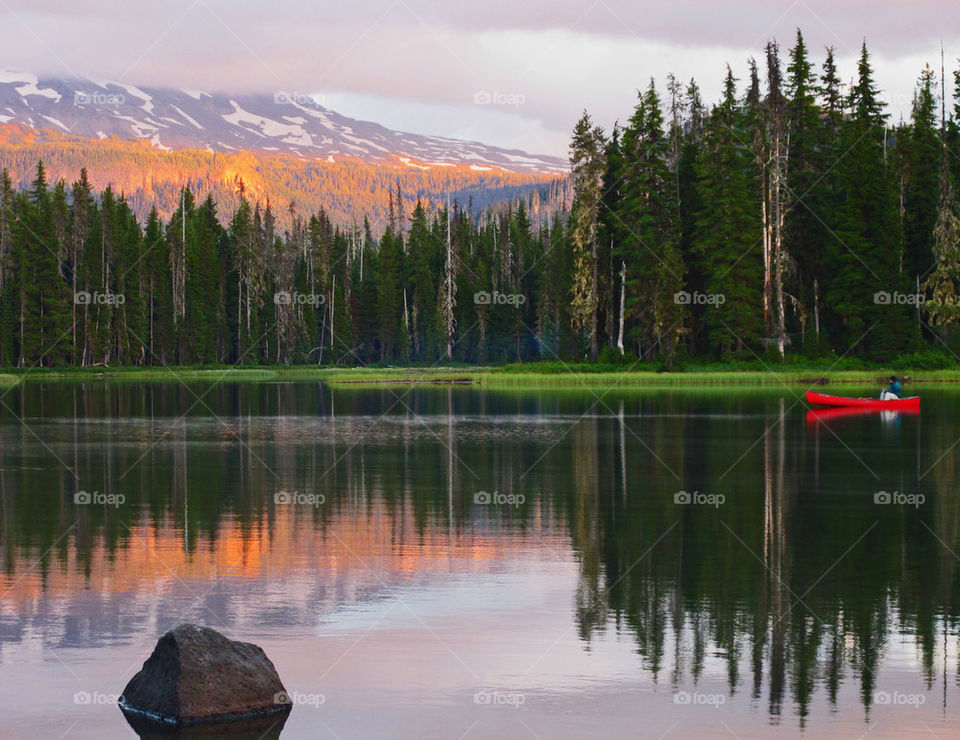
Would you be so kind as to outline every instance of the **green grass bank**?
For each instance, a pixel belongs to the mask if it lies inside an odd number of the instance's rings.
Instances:
[[[635,369],[606,365],[547,363],[531,363],[519,365],[479,366],[335,368],[302,366],[292,367],[181,367],[167,368],[111,367],[48,369],[45,368],[0,370],[0,386],[8,386],[17,382],[110,380],[115,381],[169,381],[252,382],[317,381],[334,386],[376,386],[417,384],[452,385],[474,385],[493,388],[587,387],[643,387],[734,386],[882,384],[889,374],[895,373],[909,383],[960,383],[960,366],[946,369],[913,369],[905,367],[832,368],[827,365],[773,365],[740,366],[725,369],[721,366],[690,366],[667,372],[645,366]]]

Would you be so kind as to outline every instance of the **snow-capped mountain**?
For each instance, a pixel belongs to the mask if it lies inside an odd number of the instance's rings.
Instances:
[[[326,108],[309,96],[293,93],[230,95],[184,90],[138,87],[114,82],[71,79],[39,79],[31,73],[0,71],[0,124],[14,124],[91,139],[115,137],[124,140],[143,139],[164,150],[193,148],[224,152],[251,151],[295,154],[304,158],[333,160],[352,159],[374,164],[402,164],[421,169],[449,166],[466,166],[479,171],[495,169],[519,173],[557,173],[566,170],[566,162],[558,157],[532,155],[467,141],[397,132],[375,123],[348,118]]]

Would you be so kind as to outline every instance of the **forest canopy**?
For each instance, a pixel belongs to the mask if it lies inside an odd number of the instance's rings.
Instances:
[[[960,346],[956,325],[960,315],[960,70],[951,72],[951,92],[940,69],[920,69],[909,120],[892,123],[880,95],[867,46],[863,46],[851,84],[843,85],[832,48],[814,60],[799,30],[788,52],[771,41],[742,81],[725,69],[722,98],[708,109],[695,82],[668,78],[662,88],[652,79],[638,92],[636,106],[625,121],[604,132],[585,111],[572,132],[569,181],[547,192],[526,191],[507,206],[475,213],[456,199],[412,202],[388,187],[382,234],[359,212],[346,227],[321,208],[308,214],[245,193],[241,181],[226,224],[211,193],[202,199],[183,186],[168,219],[155,210],[141,224],[128,200],[108,186],[96,193],[83,169],[74,183],[49,182],[41,161],[30,186],[18,190],[6,170],[0,178],[0,366],[319,363],[336,364],[600,360],[676,366],[693,357],[722,361],[853,356],[881,360],[933,348],[952,355]]]

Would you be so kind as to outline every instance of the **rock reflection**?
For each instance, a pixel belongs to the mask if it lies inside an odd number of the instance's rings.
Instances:
[[[131,714],[123,713],[128,723],[141,740],[228,740],[278,740],[290,713],[286,712],[268,717],[213,724],[205,724],[177,727],[149,721]]]

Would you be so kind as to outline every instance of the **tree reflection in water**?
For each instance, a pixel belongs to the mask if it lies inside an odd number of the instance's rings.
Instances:
[[[509,560],[512,550],[565,541],[580,563],[573,618],[585,648],[607,630],[631,635],[651,681],[675,687],[698,683],[711,661],[724,661],[729,694],[748,691],[774,721],[790,708],[804,720],[818,691],[834,706],[844,682],[856,682],[866,713],[875,702],[877,675],[896,635],[910,635],[928,689],[939,679],[936,667],[957,633],[960,526],[953,424],[960,395],[945,393],[920,416],[807,419],[787,394],[628,394],[498,393],[462,389],[330,391],[313,384],[126,384],[21,385],[5,401],[30,427],[0,417],[0,521],[6,625],[0,641],[18,641],[31,626],[61,643],[105,644],[150,621],[163,580],[264,579],[280,585],[291,568],[310,568],[323,575],[310,593],[286,594],[276,620],[310,620],[332,604],[372,597],[383,572],[403,577],[432,570],[453,551],[478,568]],[[104,616],[71,635],[71,600],[92,592]],[[118,508],[73,505],[72,496],[79,489],[124,493],[126,504]],[[276,502],[278,491],[324,494],[325,505],[295,511]],[[246,593],[239,587],[208,607],[229,621]],[[485,507],[474,502],[479,490],[523,498],[519,506]],[[874,503],[880,491],[924,498],[920,506]],[[677,503],[681,490],[716,503]],[[42,599],[59,605],[46,611],[33,608]]]

